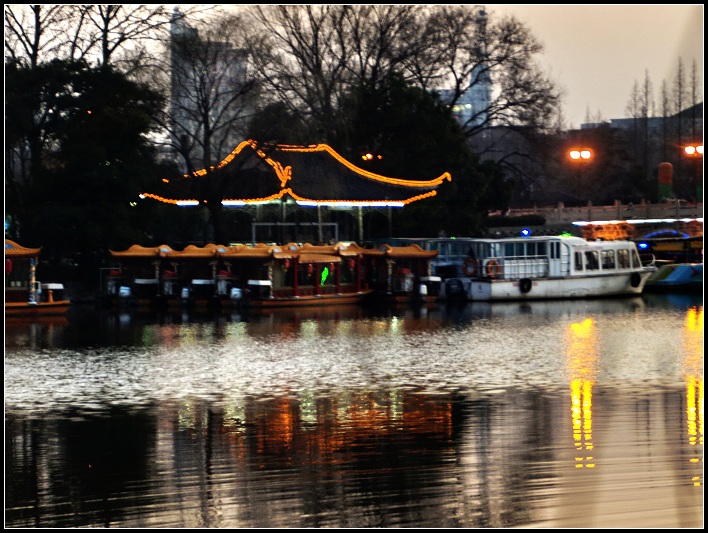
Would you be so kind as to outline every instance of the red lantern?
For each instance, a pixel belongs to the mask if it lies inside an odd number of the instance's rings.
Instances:
[[[348,262],[349,269],[352,269],[352,271],[355,267],[355,263],[354,259],[349,259]]]
[[[11,259],[6,259],[6,265],[5,270],[6,274],[11,274],[13,269],[13,263]]]
[[[314,270],[314,268],[312,264],[311,263],[307,265],[307,271],[308,275],[309,275],[313,274]]]
[[[289,269],[290,267],[290,261],[289,259],[285,259],[284,262],[284,267],[285,269]]]
[[[333,272],[335,267],[334,263],[330,263],[329,265],[329,269],[332,273]]]

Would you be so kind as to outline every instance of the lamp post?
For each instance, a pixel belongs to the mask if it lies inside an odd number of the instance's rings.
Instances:
[[[685,155],[694,161],[695,171],[694,177],[695,183],[695,187],[696,201],[702,201],[702,180],[700,174],[700,170],[702,169],[703,155],[703,145],[696,143],[695,144],[691,144],[684,147],[684,151]]]
[[[581,178],[581,174],[583,166],[589,163],[593,156],[594,155],[591,149],[587,148],[571,148],[568,153],[568,156],[572,164],[577,165],[577,178],[578,182],[582,182]],[[588,219],[592,220],[592,200],[588,199]],[[581,186],[585,186],[587,184],[582,183]]]

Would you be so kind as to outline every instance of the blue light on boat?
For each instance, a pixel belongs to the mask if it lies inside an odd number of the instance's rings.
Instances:
[[[641,242],[639,243],[638,244],[638,248],[644,250],[650,247],[649,246],[646,242]]]
[[[527,228],[525,228],[521,230],[521,235],[525,237],[527,237],[531,235],[531,230]]]

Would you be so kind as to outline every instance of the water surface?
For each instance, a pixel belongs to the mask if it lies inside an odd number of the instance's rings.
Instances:
[[[354,307],[331,311],[213,314],[119,312],[79,307],[62,320],[43,323],[6,322],[5,348],[6,525],[12,527],[702,527],[703,508],[703,297],[646,294],[643,298],[374,309]]]

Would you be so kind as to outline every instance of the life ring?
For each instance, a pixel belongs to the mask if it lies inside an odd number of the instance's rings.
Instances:
[[[524,278],[519,281],[519,286],[521,293],[525,294],[530,292],[532,288],[532,281],[528,278]]]
[[[501,273],[501,266],[496,260],[492,259],[486,263],[486,273],[488,277],[493,278],[498,277]]]
[[[639,286],[641,282],[641,277],[639,273],[635,272],[631,274],[630,278],[630,282],[631,286],[635,288]]]
[[[470,258],[466,258],[463,263],[463,271],[466,276],[471,277],[475,276],[477,269],[477,260]]]

